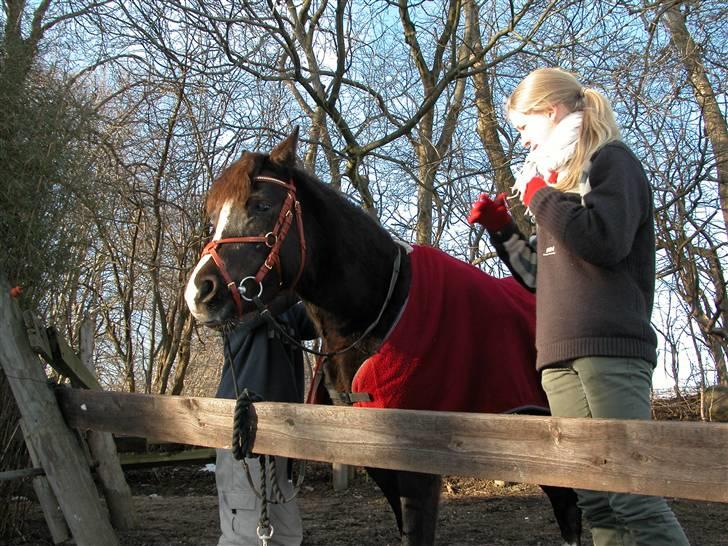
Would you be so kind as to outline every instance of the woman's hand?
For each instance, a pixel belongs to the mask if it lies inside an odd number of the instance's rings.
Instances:
[[[526,187],[522,197],[522,201],[526,207],[530,207],[530,203],[534,195],[541,189],[547,185],[546,181],[540,175],[536,175],[529,181]]]
[[[473,205],[467,219],[470,224],[477,223],[482,225],[490,232],[495,232],[499,231],[512,220],[505,201],[506,193],[501,193],[493,200],[487,194],[483,193]]]

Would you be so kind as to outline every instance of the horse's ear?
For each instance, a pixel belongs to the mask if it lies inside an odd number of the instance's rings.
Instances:
[[[271,152],[269,157],[272,162],[283,166],[292,167],[296,164],[297,159],[296,157],[299,132],[299,128],[297,125],[288,137],[274,148]]]

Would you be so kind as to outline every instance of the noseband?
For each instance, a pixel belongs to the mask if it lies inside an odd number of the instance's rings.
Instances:
[[[210,241],[203,249],[202,256],[210,255],[218,268],[234,301],[239,316],[243,315],[243,300],[250,302],[261,297],[263,290],[262,281],[270,271],[277,266],[279,270],[279,281],[282,285],[282,274],[279,256],[281,246],[288,232],[295,213],[300,245],[300,263],[298,272],[289,289],[294,289],[302,273],[305,261],[306,249],[300,204],[296,197],[296,188],[292,181],[287,183],[275,178],[263,176],[256,176],[253,181],[272,183],[287,188],[287,194],[282,206],[274,228],[263,236],[237,237],[223,238]],[[217,250],[222,244],[246,244],[248,243],[264,243],[270,250],[267,256],[255,275],[245,277],[237,284],[230,276],[224,263]],[[258,285],[258,294],[249,295],[245,286],[248,281],[252,281]]]

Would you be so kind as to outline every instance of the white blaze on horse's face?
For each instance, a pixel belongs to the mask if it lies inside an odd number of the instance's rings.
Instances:
[[[222,238],[222,234],[228,227],[232,214],[232,208],[233,204],[232,201],[226,201],[221,208],[219,214],[215,232],[213,235],[213,240],[217,240]]]
[[[190,311],[196,320],[203,322],[208,321],[210,318],[207,307],[207,303],[208,299],[200,296],[200,289],[205,279],[201,277],[201,272],[208,262],[213,260],[209,254],[203,256],[192,272],[188,281],[185,291],[185,299]],[[236,222],[234,222],[235,217],[241,215],[234,210],[232,201],[228,201],[223,204],[220,210],[212,239],[217,240],[223,238],[223,233],[229,230]]]

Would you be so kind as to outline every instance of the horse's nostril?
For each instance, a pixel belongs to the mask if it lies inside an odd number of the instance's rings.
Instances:
[[[217,290],[217,280],[213,277],[205,277],[200,280],[198,287],[198,291],[197,300],[200,302],[207,302],[212,299],[215,294]]]

